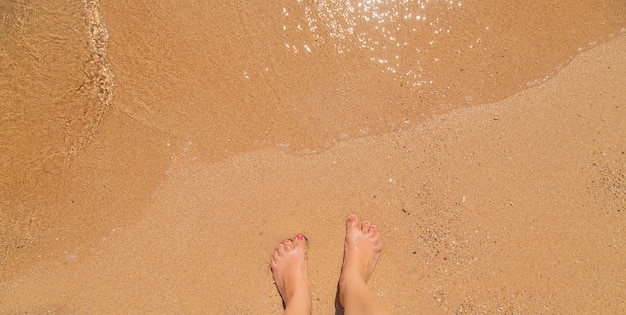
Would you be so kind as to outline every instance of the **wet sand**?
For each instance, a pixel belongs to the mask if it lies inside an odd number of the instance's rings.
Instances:
[[[335,291],[340,269],[345,216],[353,212],[378,224],[385,246],[370,285],[396,313],[625,313],[626,274],[626,153],[626,79],[626,37],[620,33],[569,59],[567,52],[528,75],[511,75],[512,87],[505,92],[496,89],[501,77],[485,88],[473,86],[451,92],[451,105],[419,108],[429,114],[410,112],[408,104],[396,111],[378,104],[383,94],[403,95],[401,90],[379,91],[400,82],[388,73],[362,64],[357,55],[332,55],[310,82],[298,81],[302,74],[278,80],[287,70],[266,77],[269,83],[240,88],[254,75],[229,76],[240,68],[231,66],[211,71],[213,66],[246,60],[218,50],[217,61],[203,65],[198,58],[179,58],[176,54],[199,54],[183,47],[203,48],[201,43],[188,43],[194,36],[167,37],[168,29],[139,37],[131,31],[151,24],[129,20],[135,4],[102,4],[111,36],[106,54],[85,40],[68,41],[85,21],[74,21],[70,12],[55,34],[66,34],[48,41],[51,46],[19,45],[32,53],[18,55],[28,60],[3,59],[3,86],[12,87],[0,95],[12,104],[2,114],[2,239],[0,309],[4,312],[100,313],[155,312],[235,314],[280,314],[280,298],[270,279],[269,259],[274,246],[283,239],[303,232],[309,240],[309,262],[316,314],[334,313]],[[28,45],[28,21],[45,21],[12,14],[17,35]],[[143,11],[136,19],[158,23],[167,5]],[[210,14],[204,6],[171,18],[193,25],[195,13]],[[313,98],[303,92],[316,82],[329,84]],[[489,91],[491,98],[466,100],[467,91]],[[34,7],[29,16],[57,13],[54,8]],[[114,69],[115,97],[107,91],[110,85],[106,69]],[[269,107],[254,106],[269,99],[264,93],[283,99]],[[55,55],[75,51],[57,70]],[[47,62],[47,72],[17,68]],[[306,69],[320,60],[308,61],[290,53]],[[257,11],[217,8],[215,14]],[[360,122],[360,117],[373,117],[382,127]],[[348,68],[347,79],[327,81]],[[367,104],[344,108],[354,98]],[[8,44],[3,56],[18,56]],[[213,100],[199,107],[192,104],[204,98]],[[274,106],[276,114],[259,113]],[[276,52],[280,61],[294,61]],[[331,105],[314,110],[327,99]],[[337,65],[337,73],[323,74]],[[403,100],[390,96],[392,105]]]

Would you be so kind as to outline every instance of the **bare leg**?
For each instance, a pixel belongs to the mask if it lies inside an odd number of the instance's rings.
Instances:
[[[274,281],[283,300],[285,308],[284,314],[311,314],[312,306],[312,300],[308,272],[306,249],[306,242],[304,236],[299,233],[293,241],[288,239],[279,244],[273,254],[271,265]]]
[[[344,309],[346,315],[359,314],[391,314],[391,312],[386,306],[369,288],[366,284],[373,272],[382,248],[382,244],[380,240],[380,236],[375,226],[366,221],[360,223],[358,219],[355,215],[350,215],[346,222],[346,233],[343,264],[339,284],[339,300]]]

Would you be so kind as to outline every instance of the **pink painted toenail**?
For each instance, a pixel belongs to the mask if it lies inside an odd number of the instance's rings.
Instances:
[[[375,230],[376,228],[375,224],[374,226],[373,224],[371,227],[372,230]]]
[[[296,238],[296,239],[300,241],[304,240],[304,236],[302,234],[298,234]]]

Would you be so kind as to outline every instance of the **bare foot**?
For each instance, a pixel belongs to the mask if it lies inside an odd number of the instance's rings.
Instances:
[[[310,285],[308,277],[308,271],[306,251],[306,241],[303,235],[299,234],[294,240],[287,239],[280,243],[275,250],[270,264],[272,271],[274,280],[285,306],[285,314],[289,313],[300,314],[310,314],[312,305]]]
[[[349,277],[356,276],[364,282],[368,281],[373,272],[382,248],[382,243],[378,232],[375,225],[371,225],[367,220],[361,223],[355,215],[350,215],[346,222],[346,234],[344,246],[344,260],[342,270],[342,277],[346,276]]]
[[[344,246],[344,259],[339,284],[339,295],[341,304],[346,308],[346,293],[349,289],[359,285],[359,283],[363,285],[368,281],[373,272],[382,248],[382,243],[380,239],[380,235],[376,229],[376,226],[367,221],[361,223],[355,215],[350,215],[346,222],[346,234]]]

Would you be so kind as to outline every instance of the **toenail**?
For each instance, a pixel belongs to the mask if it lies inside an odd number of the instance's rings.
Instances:
[[[371,227],[372,230],[375,230],[376,228],[375,224],[374,226],[373,224]]]
[[[296,239],[300,241],[304,240],[304,236],[302,234],[298,234],[296,238]]]

